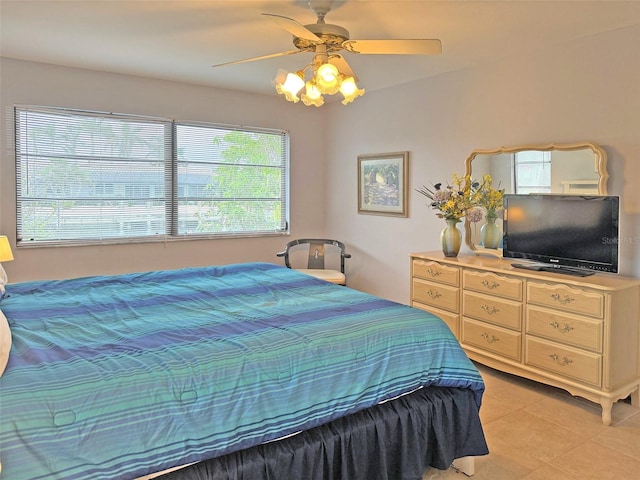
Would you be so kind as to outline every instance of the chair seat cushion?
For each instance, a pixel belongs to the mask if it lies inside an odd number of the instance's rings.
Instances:
[[[329,282],[342,285],[346,283],[346,278],[344,274],[339,271],[335,270],[325,269],[297,269],[295,270],[315,277]]]

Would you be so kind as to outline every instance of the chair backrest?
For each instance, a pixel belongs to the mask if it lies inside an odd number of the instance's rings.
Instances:
[[[308,244],[308,257],[306,269],[325,269],[325,247],[331,245],[339,249],[340,257],[340,270],[344,275],[345,271],[345,258],[351,258],[350,254],[346,253],[346,248],[344,244],[338,240],[328,239],[297,239],[287,243],[284,250],[277,253],[277,256],[284,257],[285,265],[289,268],[293,268],[291,262],[292,250],[298,246],[306,247]]]

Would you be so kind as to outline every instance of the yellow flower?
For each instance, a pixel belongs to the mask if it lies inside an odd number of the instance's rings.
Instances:
[[[440,218],[459,220],[466,215],[468,211],[472,209],[474,205],[472,199],[475,189],[475,184],[471,180],[470,176],[460,177],[453,173],[452,180],[452,184],[443,188],[441,183],[434,184],[433,189],[424,186],[417,191],[431,200],[430,208],[440,211],[436,215]]]
[[[472,202],[477,206],[484,208],[486,211],[487,216],[497,216],[496,211],[503,207],[504,189],[497,189],[492,186],[492,177],[489,175],[484,175],[482,183],[476,188],[472,196]]]

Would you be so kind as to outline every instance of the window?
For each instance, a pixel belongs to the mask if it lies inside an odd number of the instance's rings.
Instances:
[[[285,229],[286,209],[285,195],[287,174],[286,169],[286,135],[267,131],[223,128],[209,125],[176,124],[176,159],[178,196],[176,203],[178,220],[177,234],[243,234],[255,232],[280,232]]]
[[[165,119],[37,107],[16,107],[17,240],[19,245],[142,241],[172,237],[260,235],[284,233],[287,229],[288,197],[288,134],[282,131],[203,124],[184,124]]]
[[[540,193],[551,193],[551,152],[547,151],[532,151],[521,151],[515,153],[515,193],[521,194]]]

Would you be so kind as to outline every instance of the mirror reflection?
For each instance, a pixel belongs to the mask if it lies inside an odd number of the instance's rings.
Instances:
[[[505,193],[525,194],[540,193],[590,195],[607,195],[606,182],[608,175],[606,168],[606,153],[598,145],[591,143],[582,144],[505,147],[492,150],[477,150],[471,153],[465,164],[465,174],[480,180],[486,173],[492,176],[494,188],[503,189]],[[501,256],[501,249],[485,249],[481,237],[481,229],[486,220],[484,218],[477,222],[465,221],[466,244],[477,253],[487,253]],[[498,229],[502,229],[500,213],[496,222]]]

